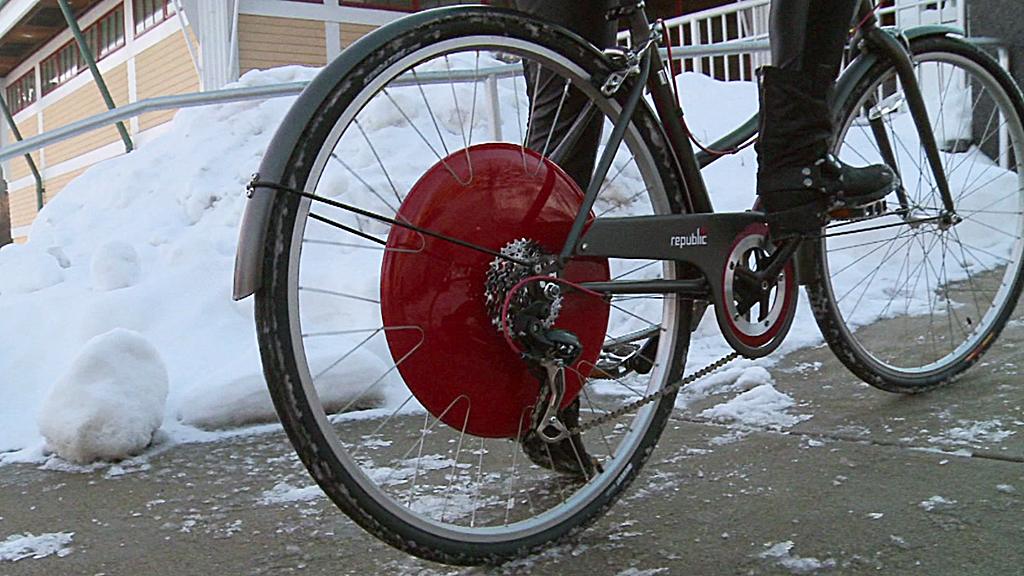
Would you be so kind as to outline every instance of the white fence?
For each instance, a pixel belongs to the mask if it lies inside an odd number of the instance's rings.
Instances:
[[[723,80],[752,80],[758,67],[768,63],[768,29],[770,0],[738,0],[734,3],[669,19],[664,22],[671,40],[673,61],[677,63],[675,70],[701,73]],[[905,27],[929,24],[942,24],[965,27],[966,19],[966,0],[885,0],[876,12],[882,23]]]

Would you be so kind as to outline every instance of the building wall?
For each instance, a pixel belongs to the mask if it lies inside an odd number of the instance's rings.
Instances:
[[[345,23],[339,24],[341,46],[346,47],[376,28],[372,25]]]
[[[11,222],[12,230],[30,225],[35,216],[37,203],[35,185],[9,190],[9,202],[11,217]],[[16,239],[24,234],[14,234]]]
[[[77,89],[45,108],[42,113],[44,131],[51,131],[86,117],[104,112],[108,109],[97,86],[91,83]],[[54,166],[82,155],[110,143],[118,141],[120,137],[115,126],[108,126],[50,146],[45,149],[45,166]],[[128,89],[127,66],[123,64],[102,74],[116,106],[128,103]]]
[[[141,52],[135,59],[136,99],[142,100],[158,96],[195,92],[200,89],[199,78],[188,50],[188,46],[182,34],[174,34],[162,40],[155,45]],[[140,130],[146,130],[168,121],[174,116],[176,110],[168,110],[141,115],[138,122]]]
[[[242,74],[253,69],[263,69],[292,64],[311,66],[324,66],[327,61],[327,51],[326,28],[322,21],[244,14],[239,15],[239,67]]]

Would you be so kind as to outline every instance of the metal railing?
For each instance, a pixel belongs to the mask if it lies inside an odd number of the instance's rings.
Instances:
[[[145,113],[163,110],[197,107],[218,104],[298,95],[308,85],[307,80],[287,83],[227,89],[156,97],[138,101],[98,114],[83,119],[0,148],[0,163],[36,150]],[[409,74],[396,80],[396,85],[429,84],[445,82],[482,82],[486,85],[496,140],[500,138],[500,109],[497,91],[497,80],[522,74],[522,67],[518,64],[507,64],[473,70],[461,70],[422,72],[415,75]]]
[[[753,80],[758,67],[769,63],[768,29],[770,0],[738,0],[737,2],[664,20],[664,24],[669,35],[674,70],[700,73],[722,80]],[[903,28],[926,24],[943,24],[964,27],[966,22],[966,0],[895,0],[890,4],[879,7],[875,14],[883,21]],[[628,40],[628,32],[619,35],[619,41]]]
[[[294,82],[282,84],[228,89],[214,91],[155,97],[135,102],[98,114],[83,119],[23,140],[14,144],[0,148],[0,162],[8,160],[83,134],[148,112],[210,105],[215,104],[298,95],[308,82]]]

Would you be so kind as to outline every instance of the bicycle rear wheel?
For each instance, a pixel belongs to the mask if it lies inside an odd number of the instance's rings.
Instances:
[[[988,55],[962,39],[944,36],[923,38],[910,43],[914,62],[953,198],[956,214],[946,214],[893,67],[887,62],[877,62],[842,106],[836,153],[850,164],[884,163],[886,143],[890,144],[905,191],[905,201],[892,194],[887,200],[887,215],[858,221],[837,221],[827,227],[817,249],[815,280],[807,289],[821,331],[838,358],[865,382],[891,392],[916,393],[947,382],[974,364],[1000,333],[1014,309],[1021,290],[1024,241],[1024,100],[1010,76]]]
[[[488,271],[503,264],[495,252],[520,256],[557,252],[579,205],[582,191],[546,156],[560,139],[551,133],[540,151],[526,149],[531,111],[523,68],[542,67],[545,81],[585,95],[608,134],[622,103],[602,96],[598,88],[610,70],[602,54],[561,29],[506,11],[468,7],[422,13],[372,33],[330,69],[333,85],[294,149],[283,151],[287,167],[282,181],[306,194],[277,192],[265,254],[263,289],[256,294],[256,318],[265,373],[280,418],[299,455],[320,487],[357,523],[391,545],[423,558],[457,564],[479,564],[517,557],[558,540],[597,518],[634,478],[652,450],[671,411],[674,394],[583,435],[582,441],[604,470],[584,478],[567,477],[529,463],[517,442],[538,395],[539,383],[504,340],[488,307]],[[680,377],[689,340],[691,303],[671,296],[634,296],[604,305],[578,293],[564,295],[553,326],[576,332],[584,343],[584,360],[573,365],[565,407],[578,398],[583,420],[611,411]],[[642,106],[633,119],[599,196],[594,217],[678,212],[678,176],[665,140],[648,110]],[[579,259],[569,263],[562,276],[568,280],[674,278],[680,273],[675,263]]]

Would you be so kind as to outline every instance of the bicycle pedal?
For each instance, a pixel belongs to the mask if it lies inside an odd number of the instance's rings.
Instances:
[[[877,217],[887,212],[887,205],[884,198],[871,202],[856,206],[842,206],[829,211],[829,217],[833,220],[852,220]]]

